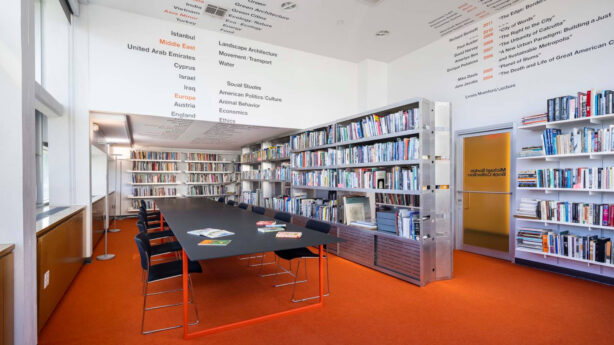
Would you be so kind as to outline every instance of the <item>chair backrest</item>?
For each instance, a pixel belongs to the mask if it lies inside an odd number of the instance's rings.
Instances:
[[[139,212],[138,217],[138,222],[143,223],[143,224],[147,229],[148,225],[147,216],[142,213],[143,212]]]
[[[283,221],[289,223],[291,222],[291,219],[292,215],[288,213],[282,212],[277,212],[274,217],[274,219]]]
[[[244,203],[239,203],[238,207],[242,209],[246,209],[248,208],[248,204]]]
[[[225,202],[225,198],[224,197],[220,197],[216,200],[218,201],[216,202],[223,203]]]
[[[147,232],[145,224],[139,220],[137,223],[137,228],[138,226],[139,233],[144,233],[146,234]]]
[[[308,220],[305,226],[306,228],[321,232],[327,234],[330,232],[331,226],[330,224],[314,220]]]
[[[145,234],[140,233],[135,236],[135,240],[140,255],[141,261],[141,265],[144,270],[147,270],[149,267],[149,261],[151,246],[150,248],[149,240]]]
[[[231,200],[227,201],[227,205],[232,206],[233,206],[237,203],[234,202],[236,201]]]
[[[141,199],[140,202],[140,208],[144,210],[145,212],[147,209],[147,205],[144,199]]]
[[[265,213],[265,208],[263,207],[253,206],[252,208],[252,212],[262,215],[266,214]]]

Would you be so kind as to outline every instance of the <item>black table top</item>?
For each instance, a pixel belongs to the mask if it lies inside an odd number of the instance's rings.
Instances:
[[[233,207],[205,198],[175,198],[157,201],[157,205],[178,241],[186,252],[190,260],[204,260],[280,250],[334,243],[339,241],[336,237],[292,224],[286,224],[286,231],[302,232],[302,237],[298,239],[276,238],[276,232],[262,233],[257,230],[256,221],[274,219],[235,207]],[[187,231],[205,228],[213,228],[227,230],[236,234],[217,239],[224,240],[232,240],[227,246],[199,246],[198,242],[209,238],[188,234]]]

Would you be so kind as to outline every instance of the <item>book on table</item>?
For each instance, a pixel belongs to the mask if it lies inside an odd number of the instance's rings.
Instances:
[[[207,239],[207,240],[200,241],[198,245],[201,246],[224,246],[228,245],[231,241],[232,240],[215,240]]]
[[[206,229],[202,229],[192,230],[187,232],[188,234],[206,237],[211,238],[216,238],[234,235],[234,232],[231,232],[226,230],[210,228],[204,228]]]
[[[290,238],[297,239],[302,237],[302,232],[292,232],[282,231],[284,232],[279,232],[276,234],[276,238]]]
[[[268,226],[264,227],[259,227],[258,230],[259,232],[264,233],[273,232],[284,231],[285,229],[285,227],[279,226],[276,227],[272,226]]]

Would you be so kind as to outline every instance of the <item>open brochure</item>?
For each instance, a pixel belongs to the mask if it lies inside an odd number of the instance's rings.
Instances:
[[[232,240],[204,240],[199,243],[199,246],[224,246],[228,245],[231,241]]]
[[[218,238],[227,236],[234,235],[234,232],[231,232],[226,230],[209,228],[204,228],[206,229],[200,229],[188,231],[187,233],[193,235],[206,237],[211,238]]]

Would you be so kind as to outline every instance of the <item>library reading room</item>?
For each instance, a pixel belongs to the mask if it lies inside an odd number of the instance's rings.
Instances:
[[[3,0],[0,15],[0,88],[1,100],[0,153],[9,164],[0,177],[0,258],[0,345],[121,345],[125,344],[310,345],[466,344],[477,345],[613,345],[614,317],[614,67],[614,0]]]

